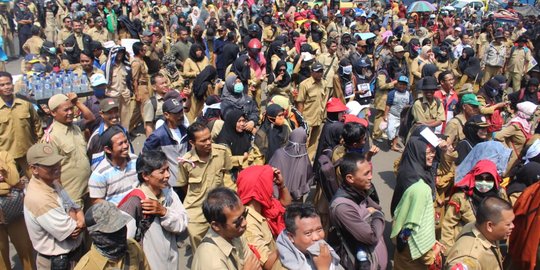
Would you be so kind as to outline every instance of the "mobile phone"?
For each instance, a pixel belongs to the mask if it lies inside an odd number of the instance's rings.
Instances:
[[[187,80],[184,80],[184,87],[189,87],[190,82],[189,79],[185,79]]]

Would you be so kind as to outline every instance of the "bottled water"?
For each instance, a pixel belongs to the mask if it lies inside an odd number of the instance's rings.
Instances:
[[[39,100],[44,98],[42,85],[39,78],[33,77],[32,80],[35,90],[35,97],[38,101]]]
[[[65,94],[69,94],[67,93],[72,92],[72,87],[70,79],[70,75],[67,73],[65,73],[63,77],[63,87],[62,92]]]
[[[61,74],[56,74],[54,75],[54,79],[55,87],[54,94],[61,94],[63,93],[62,86],[62,79]]]
[[[28,96],[28,78],[26,74],[24,76],[23,74],[22,84],[21,88],[19,92],[21,95]]]
[[[46,76],[44,82],[44,97],[49,98],[52,96],[53,96],[53,90],[51,80],[49,76]]]
[[[89,92],[88,83],[88,78],[85,73],[81,76],[80,85],[80,92],[83,93]]]
[[[81,80],[78,75],[79,74],[73,73],[72,76],[72,83],[74,92],[78,94],[82,92],[81,87]]]
[[[370,264],[367,252],[361,247],[359,247],[357,252],[356,254],[356,258],[358,261],[359,266],[358,269],[364,270],[369,270],[370,268]]]

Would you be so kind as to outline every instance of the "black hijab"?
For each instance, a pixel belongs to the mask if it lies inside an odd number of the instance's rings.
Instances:
[[[409,42],[408,46],[409,58],[410,59],[415,59],[419,55],[418,51],[413,48],[416,47],[421,47],[421,45],[419,41],[420,40],[416,38],[412,38]]]
[[[424,180],[433,190],[434,184],[432,169],[426,166],[426,151],[427,147],[432,147],[424,139],[418,136],[411,136],[406,144],[399,167],[394,191],[391,203],[391,213],[394,217],[394,212],[403,195],[408,188],[420,180]],[[418,207],[424,207],[423,205]]]
[[[461,73],[464,73],[466,68],[469,66],[469,60],[475,56],[475,53],[473,49],[469,47],[465,47],[464,49],[463,47],[462,55],[458,60],[458,66]]]
[[[245,54],[237,58],[234,62],[231,68],[231,72],[234,72],[246,87],[247,85],[251,75],[250,70],[250,66],[245,66],[245,62],[249,60],[249,56]]]
[[[193,82],[192,88],[192,92],[198,100],[203,100],[206,93],[209,85],[212,85],[212,81],[216,79],[217,73],[216,69],[212,65],[208,65],[198,74]]]
[[[267,153],[263,153],[265,157],[266,162],[269,162],[276,150],[277,150],[286,144],[289,134],[287,125],[277,126],[272,123],[269,118],[270,117],[275,119],[279,113],[283,112],[284,110],[282,107],[276,104],[271,104],[266,108],[266,112],[264,120],[261,126],[261,130],[265,132],[268,140],[268,146],[266,152]]]
[[[233,109],[227,113],[225,117],[223,128],[216,139],[216,143],[221,144],[227,145],[230,149],[233,156],[240,156],[249,151],[251,147],[251,135],[245,132],[238,133],[236,130],[236,125],[238,121],[241,117],[247,118],[244,112],[237,109]]]
[[[507,188],[507,194],[510,195],[517,192],[522,192],[528,187],[534,184],[540,180],[540,163],[532,161],[519,168],[515,176],[510,183]]]
[[[138,27],[126,16],[124,15],[122,15],[118,17],[118,22],[123,24],[126,28],[126,29],[129,33],[132,39],[138,39],[140,38],[139,35]]]
[[[190,48],[189,54],[189,58],[191,58],[195,63],[199,62],[203,60],[205,56],[204,52],[204,48],[200,45],[196,43],[194,43]],[[201,57],[197,57],[196,52],[200,50],[201,51],[202,51]]]
[[[291,82],[291,78],[290,74],[286,71],[283,76],[283,77],[281,81],[274,81],[274,82],[278,87],[283,88],[289,86],[290,82]],[[285,61],[281,60],[279,61],[278,61],[274,70],[274,77],[280,76],[279,75],[279,73],[280,69],[284,67],[285,69],[287,68],[287,64]]]

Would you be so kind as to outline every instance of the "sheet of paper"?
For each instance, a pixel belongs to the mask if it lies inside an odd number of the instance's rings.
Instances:
[[[423,128],[425,129],[420,132],[420,135],[430,143],[433,147],[437,147],[439,144],[439,139],[435,133],[429,128]]]
[[[364,94],[359,94],[360,98],[364,98],[371,97],[370,85],[367,83],[357,84],[358,91],[362,92],[366,91],[365,92]]]

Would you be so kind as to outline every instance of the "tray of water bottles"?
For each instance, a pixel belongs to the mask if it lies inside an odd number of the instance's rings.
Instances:
[[[92,88],[90,87],[88,78],[85,73],[80,76],[76,73],[69,71],[65,72],[35,75],[23,75],[22,81],[23,81],[19,94],[29,97],[37,101],[37,103],[46,104],[51,97],[57,94],[67,94],[71,92],[76,93],[78,97],[92,96],[93,94]]]

